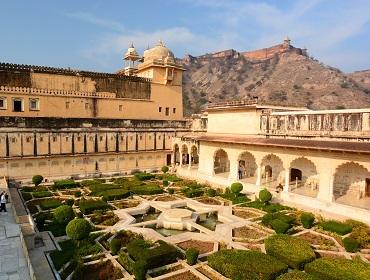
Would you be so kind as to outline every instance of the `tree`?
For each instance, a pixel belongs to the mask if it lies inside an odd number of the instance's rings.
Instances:
[[[69,222],[74,219],[75,215],[73,210],[71,206],[67,205],[63,205],[58,207],[57,207],[54,212],[54,217],[57,222],[61,224],[66,224]]]
[[[238,182],[232,183],[231,188],[230,186],[231,192],[235,194],[235,196],[238,196],[239,194],[243,189],[243,185],[241,183]]]
[[[69,222],[66,228],[66,232],[69,238],[79,241],[88,237],[92,229],[90,223],[86,220],[81,218],[77,218]]]
[[[161,169],[161,170],[163,173],[167,173],[169,170],[168,166],[163,166]]]
[[[44,180],[43,176],[39,175],[34,175],[32,178],[33,185],[34,183],[36,187],[37,186],[43,181],[43,178]]]

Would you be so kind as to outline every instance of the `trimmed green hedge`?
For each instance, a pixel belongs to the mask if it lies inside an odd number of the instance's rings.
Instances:
[[[313,276],[309,274],[302,272],[298,270],[295,270],[288,273],[282,275],[275,279],[278,280],[321,280]]]
[[[209,265],[223,275],[234,280],[272,280],[284,273],[288,270],[288,266],[280,261],[271,256],[256,251],[236,250],[221,250],[209,256],[208,257],[208,265]]]
[[[267,203],[272,200],[272,194],[266,189],[262,189],[259,193],[259,200],[262,202],[266,204]]]
[[[343,244],[347,252],[353,252],[353,253],[358,251],[360,246],[359,242],[355,239],[351,237],[347,237],[343,239]]]
[[[148,268],[154,268],[162,266],[171,263],[175,262],[177,258],[183,255],[173,246],[161,240],[160,240],[155,243],[159,246],[154,246],[146,241],[138,239],[140,240],[134,240],[130,242],[127,246],[127,250],[130,257],[132,257],[135,262],[139,260],[144,261],[148,264]]]
[[[122,251],[119,255],[119,261],[122,265],[129,273],[133,274],[133,270],[135,262],[127,253],[123,252]]]
[[[262,223],[267,226],[269,226],[274,229],[276,233],[286,233],[292,226],[295,221],[295,218],[284,214],[282,213],[276,212],[278,213],[269,213],[265,214],[262,218]]]
[[[271,236],[265,240],[265,247],[267,254],[275,257],[288,265],[293,268],[302,270],[305,264],[310,262],[315,259],[315,253],[308,242],[299,238],[287,235],[278,234]]]
[[[39,204],[42,210],[47,210],[56,208],[62,205],[61,201],[57,199],[46,199],[48,200],[44,200],[39,203],[41,204]]]
[[[98,196],[102,196],[105,201],[108,201],[122,199],[129,197],[131,193],[129,190],[123,189],[111,189],[106,191],[100,192]]]
[[[25,202],[26,201],[33,199],[32,198],[32,197],[31,193],[27,192],[23,192],[22,190],[21,194]]]
[[[336,233],[340,235],[344,235],[350,233],[352,230],[352,226],[348,224],[333,220],[328,220],[330,221],[327,221],[320,223],[320,227],[325,230],[328,231]]]
[[[312,227],[315,220],[315,216],[311,213],[307,212],[305,212],[300,215],[300,220],[304,228],[308,229]]]
[[[134,175],[136,179],[138,179],[140,181],[144,181],[149,180],[155,178],[155,175],[154,175],[150,173],[141,172],[137,173]]]
[[[145,184],[147,185],[134,186],[129,188],[130,191],[136,194],[141,195],[149,195],[162,194],[164,191],[159,185],[155,184]]]
[[[290,210],[293,208],[286,206],[282,205],[278,203],[270,203],[266,204],[259,200],[255,200],[244,205],[244,206],[258,209],[271,213],[279,212],[283,210]]]
[[[90,199],[88,200],[80,200],[79,205],[80,209],[83,214],[89,214],[93,212],[95,210],[103,210],[110,209],[111,207],[110,205],[105,202],[101,200],[96,199]]]
[[[32,194],[34,198],[40,198],[49,197],[53,196],[53,193],[49,191],[41,191],[39,192],[33,192]]]
[[[320,258],[305,265],[305,271],[310,274],[320,279],[331,280],[370,280],[370,265],[360,260],[351,260],[339,258],[338,259],[326,258]]]
[[[67,180],[59,180],[54,182],[54,186],[52,186],[56,189],[63,189],[79,187],[80,186],[78,182],[73,181],[75,180],[69,179],[65,179]]]

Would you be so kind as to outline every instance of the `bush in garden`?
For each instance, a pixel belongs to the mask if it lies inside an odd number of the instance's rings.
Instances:
[[[193,265],[196,264],[199,254],[199,250],[198,250],[194,248],[190,248],[186,250],[186,256],[187,262],[189,265]]]
[[[162,194],[164,191],[159,185],[155,184],[145,184],[138,186],[130,187],[130,192],[140,195],[149,195]]]
[[[54,195],[49,191],[41,191],[39,192],[33,192],[32,194],[34,198],[39,198],[50,197]]]
[[[145,280],[146,278],[146,274],[148,269],[148,265],[147,265],[146,261],[142,260],[139,260],[135,262],[133,266],[133,273],[134,275],[136,280]]]
[[[137,173],[134,175],[136,179],[138,179],[140,181],[144,181],[149,180],[155,178],[155,175],[154,175],[150,173],[142,172],[138,172],[140,173]]]
[[[369,264],[357,259],[353,260],[338,258],[319,258],[314,261],[305,265],[305,272],[319,279],[332,280],[366,280],[370,279],[370,266]]]
[[[217,196],[216,195],[217,193],[215,189],[211,188],[210,187],[207,191],[207,195],[211,197]]]
[[[81,191],[76,191],[74,194],[75,197],[81,197],[82,194]]]
[[[226,277],[237,280],[267,280],[274,279],[288,270],[288,266],[272,256],[255,251],[239,250],[221,250],[208,256],[208,265]]]
[[[95,199],[83,200],[81,199],[79,203],[80,211],[84,214],[89,214],[96,210],[103,210],[110,209],[110,205],[105,202],[101,200],[93,200]]]
[[[34,175],[32,178],[32,182],[36,187],[40,184],[41,184],[44,178],[42,177],[44,176],[38,175]]]
[[[272,194],[266,189],[262,189],[259,193],[259,200],[262,202],[266,204],[266,203],[270,202],[272,198]]]
[[[308,229],[312,227],[315,219],[314,215],[311,213],[305,212],[301,214],[300,219],[302,224],[304,228]]]
[[[59,180],[54,182],[54,188],[57,189],[63,189],[79,187],[79,183],[78,183],[71,179],[68,179],[64,180]]]
[[[31,193],[25,192],[22,191],[21,194],[25,202],[26,201],[33,199],[32,198],[32,197]]]
[[[365,224],[357,221],[351,220],[347,220],[346,223],[347,224],[351,225],[353,228],[350,237],[351,237],[359,242],[360,247],[366,249],[370,249],[370,227]]]
[[[163,180],[163,186],[166,187],[169,185],[169,181],[167,180]]]
[[[79,218],[78,218],[69,222],[66,228],[66,232],[69,238],[70,238],[74,240],[80,240],[84,239],[88,237],[92,229],[91,225],[90,224],[87,220]]]
[[[281,234],[271,236],[265,240],[265,247],[267,254],[268,254],[278,259],[293,268],[303,270],[305,264],[310,262],[315,259],[315,253],[308,242],[299,238],[287,235]]]
[[[287,232],[291,227],[291,225],[283,221],[278,219],[275,219],[270,222],[271,227],[275,230],[275,232],[279,234],[283,234]]]
[[[169,167],[167,166],[163,166],[161,169],[161,170],[163,173],[167,173],[169,171]]]
[[[58,207],[57,207],[54,212],[54,217],[57,222],[61,224],[66,224],[69,222],[74,219],[75,215],[73,210],[71,206],[67,205],[63,205]]]
[[[141,260],[146,262],[148,266],[148,269],[162,266],[176,261],[178,257],[182,254],[173,246],[161,240],[156,242],[156,246],[146,241],[141,239],[137,239],[130,242],[127,246],[127,250],[130,256],[135,261]]]
[[[278,280],[320,280],[312,276],[311,275],[298,270],[294,270],[290,272],[282,275],[275,279]]]
[[[48,200],[44,200],[39,203],[41,204],[39,204],[42,210],[47,210],[56,208],[60,206],[61,205],[62,205],[61,201],[57,199],[46,199]]]
[[[83,218],[83,216],[82,212],[77,212],[76,215],[77,218]]]
[[[360,244],[359,243],[357,240],[351,237],[347,237],[343,239],[343,244],[347,252],[353,252],[353,253],[358,251],[359,249]]]
[[[116,255],[121,248],[122,245],[120,240],[115,238],[113,238],[110,243],[110,248],[112,252],[113,255]]]
[[[121,251],[119,255],[119,260],[120,262],[123,266],[129,273],[133,274],[134,267],[135,261],[131,259],[129,255],[126,253]]]
[[[325,221],[321,223],[320,222],[320,227],[325,230],[328,231],[336,233],[340,235],[344,235],[350,233],[352,230],[352,226],[348,224],[343,223],[338,221],[332,220],[328,220],[330,221]]]
[[[69,206],[73,206],[75,201],[73,198],[69,198],[71,199],[67,199],[64,203],[64,204]]]
[[[240,183],[238,182],[234,182],[236,183],[232,183],[230,188],[231,192],[235,194],[236,196],[240,194],[239,193],[243,190],[243,185]]]
[[[174,194],[174,189],[173,188],[169,188],[168,191],[169,194]]]

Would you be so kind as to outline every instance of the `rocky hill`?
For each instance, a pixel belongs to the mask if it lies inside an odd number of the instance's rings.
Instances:
[[[283,44],[264,49],[248,52],[238,52],[234,50],[228,50],[196,57],[188,55],[181,61],[187,70],[184,75],[184,101],[185,111],[187,115],[198,112],[210,102],[216,102],[240,99],[247,99],[257,96],[259,101],[273,104],[306,106],[313,109],[360,108],[370,106],[370,71],[361,71],[350,74],[343,73],[339,70],[324,64],[308,56],[305,49],[296,48],[290,45],[290,41],[285,40]]]

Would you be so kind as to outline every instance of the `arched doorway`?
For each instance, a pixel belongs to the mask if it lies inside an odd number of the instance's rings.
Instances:
[[[257,167],[256,161],[254,157],[251,153],[247,152],[244,152],[239,156],[238,161],[238,178],[242,180],[244,179],[248,179],[250,178],[251,183],[255,182],[255,179]]]
[[[199,164],[199,160],[198,149],[196,146],[192,146],[191,149],[191,164],[193,165],[197,165]]]
[[[369,195],[370,181],[370,172],[363,166],[357,163],[353,162],[348,162],[339,166],[336,170],[334,177],[333,188],[333,192],[334,198],[337,202],[363,208],[370,209],[370,199]]]
[[[314,163],[308,159],[304,157],[299,157],[292,161],[290,165],[290,185],[289,189],[293,192],[304,195],[312,197],[316,197],[317,195],[319,183],[319,178],[316,167]]]
[[[182,159],[181,158],[182,162],[182,165],[188,165],[189,163],[189,154],[187,145],[183,144],[181,149]]]
[[[273,154],[267,154],[262,160],[262,182],[260,183],[268,185],[271,187],[275,187],[280,184],[284,185],[283,163],[281,159],[277,156]]]
[[[176,144],[175,144],[173,149],[174,157],[174,163],[176,164],[180,164],[180,155],[179,146]]]
[[[217,174],[223,174],[226,176],[228,175],[225,173],[229,173],[230,169],[230,166],[228,156],[226,152],[222,149],[220,149],[216,151],[214,158],[214,173]]]
[[[297,181],[301,182],[302,180],[302,171],[300,169],[292,168],[291,167],[290,176],[290,181]]]

